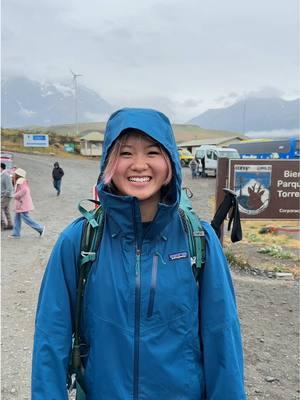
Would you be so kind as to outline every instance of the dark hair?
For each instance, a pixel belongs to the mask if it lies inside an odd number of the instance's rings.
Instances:
[[[5,163],[1,163],[1,167],[2,169],[6,169],[6,164]]]

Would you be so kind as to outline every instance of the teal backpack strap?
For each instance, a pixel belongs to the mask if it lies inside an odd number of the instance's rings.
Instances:
[[[205,233],[202,226],[199,218],[194,211],[190,199],[193,196],[190,190],[186,188],[182,188],[181,195],[181,200],[179,208],[179,212],[183,223],[184,228],[188,236],[189,249],[190,253],[193,270],[196,281],[198,281],[200,276],[200,272],[205,263],[205,252],[206,248],[205,237]]]
[[[102,238],[104,223],[104,213],[100,203],[94,200],[83,200],[86,201],[90,201],[96,204],[97,208],[89,211],[82,205],[83,201],[79,202],[78,209],[85,218],[82,234],[80,248],[80,256],[78,262],[78,274],[76,300],[74,320],[74,326],[72,350],[71,358],[68,377],[68,388],[70,392],[76,385],[76,400],[84,400],[86,391],[83,378],[83,370],[81,360],[82,355],[80,350],[85,346],[80,335],[80,325],[82,313],[82,302],[84,295],[85,288],[88,277],[93,261],[95,261],[98,249]]]

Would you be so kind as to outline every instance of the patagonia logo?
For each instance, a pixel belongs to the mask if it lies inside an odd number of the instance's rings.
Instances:
[[[184,251],[185,252],[181,252],[170,254],[169,255],[169,260],[174,261],[179,259],[183,259],[188,257],[188,253]]]

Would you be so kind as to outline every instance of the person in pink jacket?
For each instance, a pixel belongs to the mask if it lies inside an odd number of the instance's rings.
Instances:
[[[41,225],[35,221],[29,216],[29,212],[33,210],[34,208],[31,196],[28,181],[24,178],[26,178],[26,171],[21,168],[17,168],[15,172],[15,192],[14,194],[15,204],[14,208],[15,212],[14,227],[12,233],[13,234],[8,237],[13,238],[19,238],[21,235],[21,223],[22,219],[28,225],[39,233],[40,237],[44,236],[45,230],[45,226]]]

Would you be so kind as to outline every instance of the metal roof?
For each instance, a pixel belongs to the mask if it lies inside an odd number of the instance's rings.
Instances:
[[[243,140],[243,137],[239,136],[233,136],[231,137],[209,138],[198,140],[194,140],[183,142],[177,143],[178,148],[179,147],[191,147],[205,145],[218,145],[227,144],[228,142],[232,143],[235,141],[237,142]]]
[[[104,140],[104,134],[97,131],[93,131],[85,135],[80,138],[80,141],[92,141],[103,142]]]

